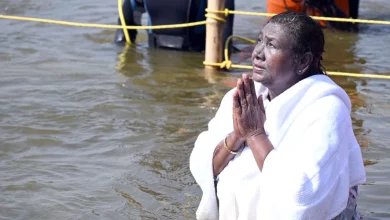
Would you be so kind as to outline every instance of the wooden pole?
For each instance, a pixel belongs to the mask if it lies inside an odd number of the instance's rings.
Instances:
[[[208,12],[211,16],[207,18],[206,31],[206,36],[205,59],[206,62],[216,63],[220,63],[222,60],[222,47],[223,47],[222,43],[223,27],[224,23],[213,18],[212,17],[217,16],[223,18],[223,14],[212,13]],[[207,7],[211,10],[224,10],[225,0],[208,0]],[[206,69],[215,69],[219,67],[210,66],[206,65]]]

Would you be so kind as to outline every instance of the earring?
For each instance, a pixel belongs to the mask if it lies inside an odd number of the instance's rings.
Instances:
[[[301,70],[297,71],[300,73],[303,71]]]

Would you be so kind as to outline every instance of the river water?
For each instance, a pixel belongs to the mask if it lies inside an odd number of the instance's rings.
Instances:
[[[231,87],[241,72],[236,70],[215,75],[205,71],[202,64],[203,54],[148,49],[146,31],[140,31],[137,47],[124,48],[113,45],[114,30],[71,27],[0,19],[0,219],[193,219],[201,193],[189,170],[188,161],[196,137],[206,127],[209,120],[215,113],[222,97]],[[390,120],[390,80],[338,77],[333,77],[349,94],[353,103],[353,119],[355,132],[361,144],[367,172],[367,184],[362,186],[358,207],[366,219],[390,219]],[[362,25],[360,34],[349,34],[326,30],[326,40],[325,67],[330,71],[342,71],[367,73],[390,74],[390,27],[382,25]],[[79,1],[39,0],[0,0],[0,14],[38,17],[83,22],[114,24],[117,18],[116,1],[90,0]],[[371,19],[390,20],[390,3],[385,0],[363,0],[361,4],[361,17]],[[255,38],[264,21],[263,17],[235,16],[235,34]],[[265,11],[265,0],[237,0],[237,10]],[[233,56],[234,61],[249,64],[250,60],[242,60],[248,53]]]

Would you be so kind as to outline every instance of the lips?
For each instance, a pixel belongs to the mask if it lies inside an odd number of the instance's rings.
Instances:
[[[255,64],[254,62],[253,67],[253,69],[257,70],[261,70],[259,71],[264,70],[265,70],[265,67],[263,65]]]

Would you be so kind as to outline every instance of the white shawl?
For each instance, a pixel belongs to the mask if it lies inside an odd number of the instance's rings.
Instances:
[[[360,148],[353,133],[351,118],[351,104],[348,95],[326,75],[315,75],[299,82],[270,102],[266,98],[269,90],[259,83],[255,83],[257,96],[263,93],[266,115],[265,130],[274,148],[267,157],[264,163],[262,173],[258,168],[250,148],[246,146],[225,168],[218,177],[217,193],[219,201],[219,208],[215,191],[212,164],[213,153],[216,145],[229,133],[233,131],[232,112],[232,97],[233,89],[225,95],[215,116],[208,124],[208,130],[201,133],[196,140],[190,159],[190,169],[196,181],[202,189],[203,195],[196,214],[198,220],[215,219],[250,219],[268,220],[272,219],[332,219],[344,210],[347,204],[349,188],[365,182],[365,172]]]

